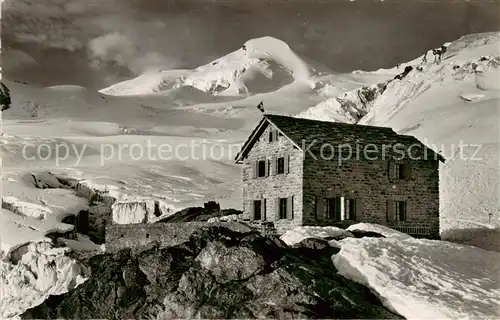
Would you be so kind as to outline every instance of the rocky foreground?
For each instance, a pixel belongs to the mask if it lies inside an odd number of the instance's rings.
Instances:
[[[171,319],[178,318],[375,318],[400,318],[383,307],[379,300],[366,287],[340,276],[331,261],[331,257],[338,249],[330,247],[326,241],[307,239],[291,248],[276,237],[265,237],[256,232],[240,233],[224,227],[208,227],[191,236],[189,241],[175,247],[161,248],[154,245],[134,253],[125,249],[115,254],[102,254],[90,258],[87,263],[93,272],[91,278],[71,292],[58,296],[52,296],[42,304],[25,312],[21,317],[26,319],[41,318],[104,318],[108,319],[147,318]]]

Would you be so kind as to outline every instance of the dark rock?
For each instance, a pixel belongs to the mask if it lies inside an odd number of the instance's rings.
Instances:
[[[2,81],[0,84],[0,99],[1,111],[3,111],[7,110],[11,108],[11,102],[12,104],[10,90]]]
[[[292,245],[293,248],[305,248],[319,250],[324,249],[330,247],[330,246],[326,240],[314,238],[307,238],[296,244]]]
[[[377,238],[384,238],[386,237],[381,234],[376,232],[371,231],[357,230],[349,230],[353,235],[356,238],[370,237]]]
[[[236,246],[236,248],[228,247],[222,242],[210,242],[200,253],[196,258],[196,261],[200,263],[201,267],[207,270],[215,277],[217,282],[222,283],[237,280],[242,280],[248,278],[264,268],[265,264],[263,257],[247,247]]]
[[[243,212],[238,210],[232,209],[222,209],[221,211],[219,204],[215,202],[207,202],[204,207],[192,207],[186,208],[156,222],[164,223],[183,222],[200,222],[207,221],[211,218],[219,217],[229,215],[237,214],[241,214]]]
[[[181,319],[192,318],[366,318],[400,318],[386,309],[368,288],[338,275],[330,259],[334,248],[326,247],[319,241],[307,240],[298,248],[291,248],[275,237],[266,237],[254,232],[241,233],[222,227],[208,227],[193,234],[188,241],[178,246],[165,248],[151,247],[134,255],[131,250],[122,250],[114,254],[106,254],[92,257],[87,264],[92,270],[91,278],[71,292],[55,297],[50,297],[40,305],[25,312],[21,317],[26,319],[71,318],[87,319],[92,318],[121,319],[142,318]]]
[[[220,210],[220,204],[214,201],[210,201],[205,203],[204,204],[204,209],[207,210]]]

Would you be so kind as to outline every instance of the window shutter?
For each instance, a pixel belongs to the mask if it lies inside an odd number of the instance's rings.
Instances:
[[[254,179],[257,178],[258,174],[258,162],[257,160],[253,162],[253,177]]]
[[[323,210],[322,215],[323,217],[327,217],[328,214],[327,209],[327,200],[324,196],[321,200],[322,200],[323,206]]]
[[[254,219],[254,201],[252,200],[251,199],[249,207],[250,209],[250,220],[253,221]]]
[[[273,175],[277,175],[278,167],[278,162],[277,157],[278,156],[274,155],[272,157],[272,163],[274,167],[272,171],[271,169],[269,170],[273,172],[272,176]]]
[[[279,197],[275,199],[275,220],[279,220],[280,218],[280,206],[279,206],[280,204]]]
[[[317,195],[315,200],[316,202],[316,219],[323,219],[324,217],[325,206],[324,205],[324,198]]]
[[[262,199],[261,202],[261,220],[264,221],[266,220],[266,199]]]
[[[267,160],[266,158],[265,171],[265,177],[268,177],[269,175],[270,160]]]
[[[394,201],[392,199],[388,199],[387,202],[387,221],[394,221]]]
[[[341,221],[341,204],[342,198],[340,197],[335,197],[334,203],[335,207],[334,211],[335,217],[334,215],[335,221]]]
[[[388,163],[388,176],[389,180],[390,180],[394,179],[395,171],[395,162],[393,160],[389,160]]]
[[[354,211],[353,217],[352,215],[351,220],[356,220],[358,219],[356,218],[361,216],[362,208],[362,200],[361,198],[357,198],[353,201],[355,202],[355,207],[353,213]]]
[[[411,208],[411,202],[410,200],[406,200],[405,202],[406,204],[406,208],[405,215],[406,221],[410,221],[412,217],[410,216],[412,215]]]
[[[405,174],[404,172],[406,180],[412,180],[412,172],[410,163],[406,163],[404,166]]]
[[[287,219],[293,219],[293,196],[291,196],[287,198],[287,214],[286,212]]]
[[[290,171],[290,156],[289,154],[285,154],[284,165],[284,170],[285,174],[288,174]]]

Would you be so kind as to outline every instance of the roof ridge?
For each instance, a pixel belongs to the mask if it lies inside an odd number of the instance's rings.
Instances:
[[[348,126],[356,126],[370,128],[376,128],[391,131],[397,134],[391,127],[369,125],[354,123],[336,122],[324,120],[319,120],[304,118],[300,118],[292,116],[281,115],[277,114],[264,114],[264,117],[278,117],[294,119],[296,120],[303,121],[317,122],[330,124]]]

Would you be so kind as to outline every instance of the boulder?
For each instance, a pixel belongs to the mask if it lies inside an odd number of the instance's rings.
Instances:
[[[385,236],[379,233],[371,231],[359,230],[349,230],[353,235],[356,238],[370,237],[377,238],[385,238]]]
[[[327,240],[320,239],[314,238],[307,238],[298,243],[292,245],[293,248],[303,248],[319,250],[324,249],[330,247]]]

